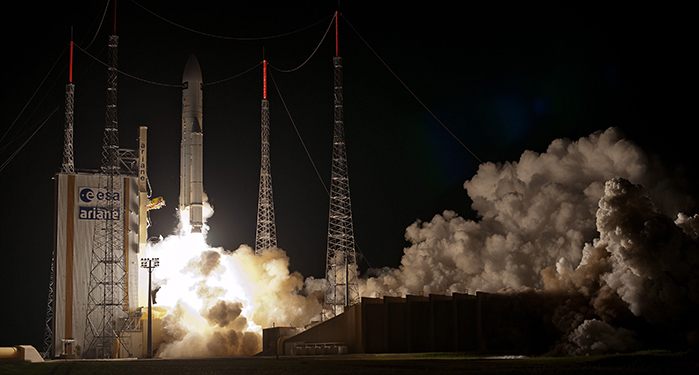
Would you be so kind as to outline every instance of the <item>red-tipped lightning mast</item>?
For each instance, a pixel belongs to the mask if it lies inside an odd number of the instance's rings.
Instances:
[[[71,34],[70,49],[69,69],[69,83],[72,83],[73,69],[73,43],[72,36]]]
[[[263,99],[267,99],[267,64],[266,60],[263,60]]]
[[[335,39],[336,45],[335,52],[336,52],[335,56],[339,56],[339,41],[338,22],[339,22],[338,17],[339,13],[337,10],[335,13],[335,35],[336,33]]]

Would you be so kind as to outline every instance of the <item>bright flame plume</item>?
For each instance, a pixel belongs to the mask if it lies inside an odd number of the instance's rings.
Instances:
[[[276,248],[265,249],[259,256],[247,245],[242,245],[235,251],[211,247],[205,242],[209,227],[205,225],[202,233],[190,233],[188,226],[188,213],[185,209],[180,215],[180,225],[177,232],[149,248],[149,257],[160,257],[160,266],[154,270],[153,275],[157,305],[171,308],[162,323],[163,342],[158,349],[160,357],[208,357],[246,355],[254,355],[262,350],[262,328],[277,325],[303,327],[322,311],[322,296],[312,295],[308,297],[301,295],[304,284],[302,275],[297,272],[289,272],[289,259],[283,250]],[[213,214],[213,208],[205,203],[205,220]]]

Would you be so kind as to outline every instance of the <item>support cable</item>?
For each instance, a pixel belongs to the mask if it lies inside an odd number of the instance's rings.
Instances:
[[[329,25],[325,32],[325,33],[320,41],[309,57],[302,63],[297,67],[291,69],[285,70],[274,67],[270,65],[272,67],[276,70],[280,72],[285,73],[293,72],[299,69],[305,65],[315,54],[323,43],[332,27],[335,16],[333,16]]]
[[[131,75],[120,70],[116,69],[117,72],[123,75],[136,80],[155,85],[167,87],[174,87],[181,88],[183,84],[168,84],[151,81]],[[94,60],[98,62],[108,68],[109,68],[109,65],[91,54],[77,44],[73,44],[77,49],[81,51]]]
[[[217,35],[203,32],[183,26],[167,19],[155,13],[133,0],[130,0],[136,5],[152,15],[172,25],[185,30],[191,32],[205,36],[220,39],[242,41],[253,41],[273,39],[282,37],[294,34],[305,30],[315,26],[326,20],[328,16],[310,25],[293,31],[275,35],[259,37],[234,37]]]
[[[91,41],[90,42],[87,46],[86,49],[90,47],[95,40],[100,31],[102,26],[108,9],[109,9],[109,5],[111,1],[112,0],[107,0],[106,2],[105,9],[101,17],[100,22]]]
[[[481,164],[484,162],[470,149],[442,122],[417,96],[398,76],[388,65],[376,52],[368,43],[359,33],[343,14],[343,17],[347,23],[357,35],[378,59],[403,86],[419,103],[449,134]]]
[[[0,138],[0,142],[2,142],[24,112],[37,93],[41,88],[47,79],[62,57],[65,52],[67,47],[63,49],[63,50],[46,75],[32,95],[10,126],[9,126],[4,135]]]
[[[23,148],[43,126],[52,116],[59,108],[60,107],[56,107],[43,121],[25,142],[1,165],[0,166],[0,173],[9,163]]]
[[[282,96],[279,88],[271,72],[270,72],[270,77],[277,91],[291,122],[302,145],[319,179],[325,190],[328,195],[330,194],[328,189],[321,176],[307,148],[305,143],[302,138],[286,104]]]
[[[132,75],[121,70],[117,69],[116,71],[121,74],[127,77],[146,83],[159,86],[177,88],[181,88],[183,84],[171,84],[163,83],[152,81]],[[240,73],[230,77],[216,81],[208,83],[204,83],[204,86],[208,86],[225,82],[239,77],[253,70],[262,64],[260,61],[250,68]],[[100,60],[76,44],[75,43],[75,47],[84,53],[89,57],[108,68],[108,64]]]
[[[239,77],[253,70],[262,64],[262,62],[259,62],[250,68],[236,75],[227,78],[212,82],[203,84],[204,86],[208,86],[217,84],[225,82]]]

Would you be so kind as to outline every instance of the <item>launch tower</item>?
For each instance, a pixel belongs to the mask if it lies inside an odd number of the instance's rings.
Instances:
[[[335,15],[336,47],[336,54],[333,59],[334,67],[334,124],[329,216],[326,267],[326,278],[328,285],[325,295],[326,314],[331,317],[343,312],[345,308],[354,304],[359,300],[357,281],[357,269],[350,194],[343,116],[343,82],[342,59],[339,55],[338,34],[338,11]]]
[[[270,157],[269,131],[270,127],[269,122],[269,103],[267,99],[267,63],[265,59],[263,62],[263,98],[261,104],[261,157],[260,178],[256,232],[255,253],[258,254],[264,249],[277,247],[276,231],[272,184]]]
[[[127,267],[127,253],[124,247],[124,222],[120,216],[123,212],[122,199],[118,199],[124,192],[123,178],[120,173],[120,164],[117,111],[117,78],[118,40],[115,23],[114,30],[108,41],[108,78],[106,119],[98,194],[105,194],[96,210],[103,216],[95,224],[88,290],[87,307],[87,320],[85,328],[85,347],[82,355],[86,357],[109,358],[114,357],[116,352],[114,345],[120,343],[127,350],[120,336],[128,310]]]

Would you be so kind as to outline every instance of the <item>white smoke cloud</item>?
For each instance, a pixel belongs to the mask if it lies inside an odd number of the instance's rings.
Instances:
[[[607,323],[594,319],[592,320],[586,320],[581,324],[569,335],[568,340],[572,344],[572,348],[569,354],[574,355],[598,355],[610,353],[621,352],[637,349],[639,345],[636,339],[633,331],[623,328],[616,328]]]
[[[613,259],[613,268],[611,272],[602,275],[602,280],[626,302],[634,315],[644,317],[649,323],[658,324],[684,318],[690,306],[699,306],[699,256],[695,241],[669,218],[660,213],[642,187],[620,179],[609,180],[605,187],[605,196],[600,201],[597,216],[597,226],[600,233],[600,242],[605,244]]]
[[[289,259],[282,249],[265,249],[257,256],[249,246],[243,245],[233,252],[220,248],[210,248],[205,241],[207,226],[203,234],[188,233],[186,212],[183,212],[180,226],[175,234],[164,239],[149,250],[149,256],[160,258],[160,267],[154,270],[154,279],[159,288],[157,299],[159,305],[172,307],[162,321],[163,342],[158,349],[161,357],[210,357],[244,355],[254,355],[262,349],[262,327],[267,327],[275,324],[302,327],[322,312],[322,297],[317,293],[306,296],[300,294],[304,284],[303,277],[297,272],[289,273]],[[206,218],[214,213],[207,204],[209,211]]]
[[[554,140],[544,154],[525,151],[518,162],[482,164],[475,176],[464,184],[479,217],[478,221],[466,220],[450,210],[434,216],[430,222],[418,221],[406,229],[406,238],[412,245],[406,249],[398,269],[371,270],[359,287],[363,296],[465,292],[534,289],[550,293],[571,293],[567,303],[557,309],[553,322],[567,339],[565,353],[574,354],[627,350],[637,347],[630,331],[612,326],[636,316],[651,324],[677,322],[698,311],[699,259],[696,247],[699,219],[679,213],[677,208],[687,208],[692,201],[677,189],[671,179],[632,142],[625,140],[618,129],[612,128],[574,141]],[[689,330],[697,330],[696,318],[692,318]],[[678,218],[674,223],[667,215]]]
[[[416,222],[406,230],[406,238],[413,245],[406,249],[399,270],[385,270],[382,277],[369,279],[365,285],[364,294],[442,293],[448,291],[496,291],[502,288],[543,287],[540,271],[559,262],[574,265],[579,264],[582,258],[582,247],[597,237],[595,214],[598,202],[604,194],[604,184],[608,179],[620,177],[636,183],[643,183],[655,187],[658,183],[648,180],[649,160],[636,145],[622,138],[621,132],[613,128],[573,142],[566,140],[554,140],[543,155],[526,150],[518,162],[482,164],[475,176],[464,185],[480,218],[478,221],[465,220],[451,211],[447,211],[428,222]]]

